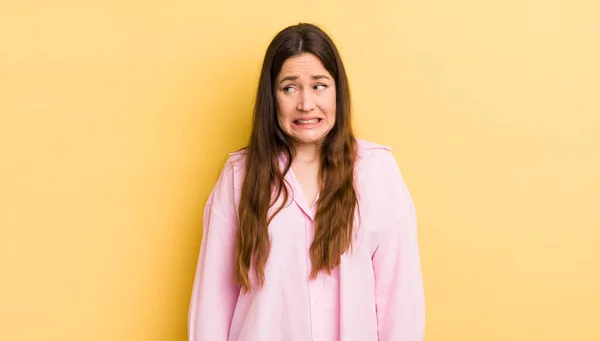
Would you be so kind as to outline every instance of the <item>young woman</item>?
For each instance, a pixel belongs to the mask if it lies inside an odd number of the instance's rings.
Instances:
[[[387,147],[355,138],[351,127],[349,86],[342,61],[332,40],[318,27],[308,24],[299,24],[280,31],[267,48],[260,78],[249,145],[244,149],[231,154],[205,206],[202,242],[189,313],[189,340],[195,341],[423,341],[425,311],[415,212],[412,200],[393,156]]]

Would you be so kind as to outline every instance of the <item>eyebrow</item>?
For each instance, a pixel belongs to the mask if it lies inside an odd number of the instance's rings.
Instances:
[[[294,81],[298,79],[298,76],[285,76],[280,82],[280,84],[284,82],[289,80]],[[328,76],[324,75],[317,75],[310,77],[314,80],[323,79],[330,79]]]

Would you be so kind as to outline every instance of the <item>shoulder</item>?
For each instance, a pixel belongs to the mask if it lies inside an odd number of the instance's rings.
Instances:
[[[382,171],[381,167],[390,168],[397,168],[396,162],[392,152],[393,148],[389,146],[383,145],[362,139],[357,139],[357,170],[362,171],[369,169]]]
[[[396,217],[399,215],[410,213],[414,211],[412,199],[391,147],[364,140],[357,140],[358,144],[358,152],[355,170],[357,189],[361,200],[361,204],[366,211],[372,213],[376,216],[385,216]]]
[[[231,165],[231,167],[235,168],[236,169],[244,169],[247,152],[247,148],[244,148],[239,150],[232,152],[229,153],[227,163]]]
[[[246,168],[246,162],[247,150],[245,148],[229,153],[225,164],[222,171],[221,177],[228,182],[232,183],[234,192],[238,191],[241,187],[243,180]]]
[[[374,142],[359,138],[356,138],[359,153],[361,152],[365,152],[381,150],[385,150],[390,151],[394,149],[389,146],[382,145]]]
[[[221,169],[218,179],[209,197],[207,204],[212,205],[215,210],[221,209],[227,211],[225,216],[233,215],[234,209],[237,205],[239,198],[244,177],[246,152],[245,150],[240,150],[235,152],[229,153],[225,162]]]
[[[367,188],[379,193],[386,192],[395,188],[401,188],[405,187],[404,180],[397,162],[392,152],[393,148],[373,142],[360,139],[357,139],[357,157],[355,170],[357,179],[362,188]]]
[[[245,169],[246,150],[242,149],[234,152],[229,153],[226,157],[225,162],[221,164],[220,174],[217,183],[217,187],[220,186],[235,183],[242,177],[242,173]]]

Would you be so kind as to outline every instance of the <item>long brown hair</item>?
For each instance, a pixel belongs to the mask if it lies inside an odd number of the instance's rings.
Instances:
[[[340,262],[341,255],[351,248],[355,213],[358,204],[354,184],[354,167],[356,156],[356,142],[351,125],[350,91],[345,69],[336,47],[328,35],[315,25],[302,23],[284,29],[275,36],[266,51],[260,76],[253,116],[253,125],[249,144],[246,149],[246,171],[238,209],[239,221],[236,250],[235,280],[245,293],[251,290],[249,272],[252,264],[260,287],[265,283],[264,269],[269,255],[271,242],[268,231],[269,222],[284,206],[290,196],[284,178],[290,168],[295,152],[291,139],[280,128],[277,121],[276,103],[274,97],[274,84],[283,64],[288,58],[304,53],[311,53],[318,57],[335,81],[336,89],[336,118],[334,126],[325,138],[321,147],[320,177],[322,185],[315,218],[315,237],[310,249],[312,268],[310,277],[314,279],[320,271],[331,272]],[[268,217],[268,212],[280,197],[284,198],[281,205]],[[285,156],[286,164],[281,171],[278,159],[280,155]]]

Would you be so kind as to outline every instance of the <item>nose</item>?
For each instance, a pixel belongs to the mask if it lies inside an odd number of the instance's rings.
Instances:
[[[307,91],[302,91],[297,104],[297,110],[307,112],[312,111],[316,106],[314,99],[312,98],[313,94],[311,92]]]

